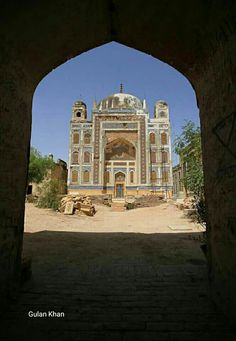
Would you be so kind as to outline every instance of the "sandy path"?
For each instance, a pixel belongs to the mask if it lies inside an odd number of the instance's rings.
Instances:
[[[165,204],[155,207],[142,208],[120,212],[114,212],[111,208],[104,206],[96,206],[97,212],[94,217],[80,216],[67,216],[49,209],[39,209],[32,204],[26,203],[25,220],[25,232],[54,231],[88,232],[127,232],[150,233],[170,233],[181,232],[172,230],[167,226],[176,226],[188,228],[187,232],[197,232],[201,231],[201,227],[184,218],[183,212],[179,210],[173,205]]]

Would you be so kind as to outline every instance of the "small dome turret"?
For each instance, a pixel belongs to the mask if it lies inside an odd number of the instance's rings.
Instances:
[[[160,100],[156,102],[154,110],[154,118],[163,119],[169,119],[169,110],[168,105],[165,101],[161,100]]]
[[[79,100],[75,102],[72,108],[72,120],[75,121],[86,121],[87,117],[87,108],[86,104],[82,101]]]

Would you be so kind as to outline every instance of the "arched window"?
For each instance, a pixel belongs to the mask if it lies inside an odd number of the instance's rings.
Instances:
[[[72,163],[74,164],[78,164],[79,162],[79,153],[77,152],[73,152],[72,155]]]
[[[156,163],[156,152],[155,151],[151,151],[151,163]]]
[[[162,118],[166,117],[166,113],[164,111],[160,111],[159,116]]]
[[[84,144],[90,144],[91,142],[91,135],[87,133],[84,135]]]
[[[76,170],[72,170],[72,174],[71,179],[73,183],[77,183],[78,181],[78,171]]]
[[[162,151],[162,163],[167,163],[168,161],[168,153],[166,151]]]
[[[167,145],[165,144],[169,143],[167,141],[167,135],[164,131],[162,134],[161,132],[161,144]]]
[[[156,142],[155,133],[151,132],[153,133],[150,133],[150,137],[149,135],[150,140],[150,144],[155,144]]]
[[[156,170],[155,172],[154,169],[151,173],[151,180],[152,182],[156,182],[157,178]]]
[[[134,183],[134,171],[130,171],[130,183]]]
[[[84,163],[90,163],[90,152],[86,151],[84,153],[84,161],[83,159]]]
[[[162,173],[162,181],[164,182],[168,182],[168,171],[167,170],[163,170]]]
[[[109,183],[110,181],[110,172],[109,171],[105,171],[104,178],[105,183]]]
[[[115,174],[115,181],[120,182],[126,181],[125,180],[125,174],[123,172],[119,172]]]
[[[88,170],[85,170],[83,173],[83,182],[89,182],[90,180],[90,174]]]
[[[73,134],[73,144],[78,144],[79,142],[79,133],[75,132]]]

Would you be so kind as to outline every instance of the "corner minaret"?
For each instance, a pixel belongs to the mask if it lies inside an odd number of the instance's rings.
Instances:
[[[87,119],[87,107],[85,103],[81,101],[76,101],[73,106],[72,109],[72,121],[75,122],[85,122]]]
[[[156,119],[165,120],[169,121],[169,110],[168,105],[165,101],[161,100],[160,100],[156,102],[154,109],[154,118]]]

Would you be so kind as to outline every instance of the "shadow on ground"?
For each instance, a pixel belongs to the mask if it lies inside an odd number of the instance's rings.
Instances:
[[[206,261],[200,249],[199,233],[142,234],[136,233],[81,233],[44,231],[36,233],[24,233],[24,253],[32,256],[33,277],[22,288],[21,296],[17,304],[12,305],[2,318],[1,340],[9,340],[13,338],[39,340],[106,340],[113,341],[148,340],[236,340],[232,330],[224,317],[214,306],[209,297]],[[35,312],[64,312],[65,317],[28,317],[30,311]]]

